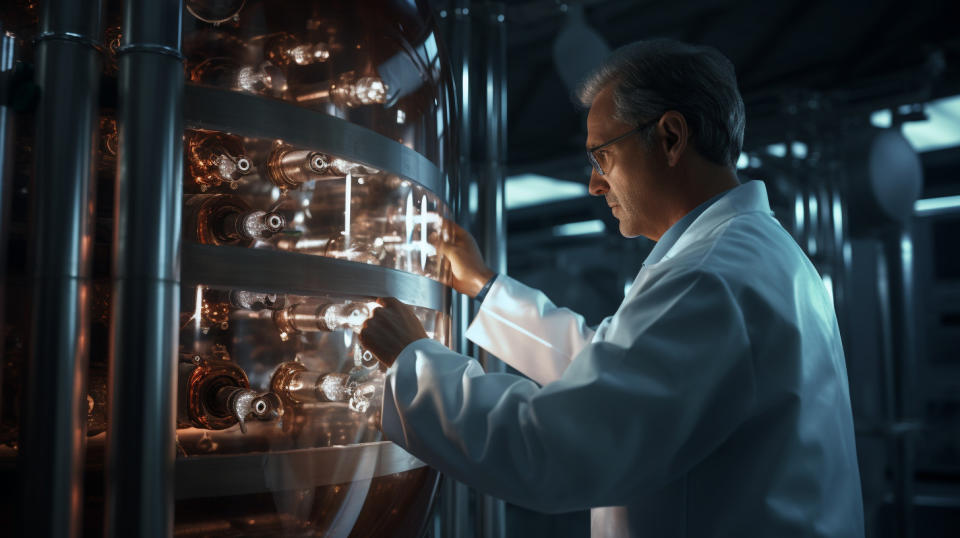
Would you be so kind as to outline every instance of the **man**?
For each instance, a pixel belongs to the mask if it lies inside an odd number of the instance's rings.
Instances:
[[[454,226],[444,250],[452,266],[451,286],[468,295],[486,295],[467,336],[530,377],[483,373],[477,363],[429,339],[408,307],[386,298],[361,332],[361,342],[388,366],[382,426],[388,437],[439,470],[482,491],[539,511],[556,512],[592,508],[592,536],[708,537],[863,536],[862,510],[849,397],[841,342],[831,302],[814,267],[771,214],[762,182],[739,184],[733,167],[742,145],[744,113],[732,65],[716,50],[668,41],[646,41],[617,50],[583,87],[582,100],[589,107],[587,149],[593,168],[589,188],[592,195],[604,196],[626,237],[642,235],[658,241],[616,313],[591,331],[579,316],[553,305],[544,295],[486,267],[471,236]]]

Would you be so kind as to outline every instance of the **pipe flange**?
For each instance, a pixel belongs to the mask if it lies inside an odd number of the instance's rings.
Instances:
[[[32,42],[35,44],[44,41],[54,40],[67,41],[84,45],[92,48],[98,51],[102,51],[103,47],[101,42],[97,40],[84,35],[71,32],[44,32],[37,35]]]
[[[132,44],[119,47],[116,50],[117,57],[129,53],[138,53],[142,52],[158,54],[174,57],[181,62],[185,62],[185,57],[179,49],[165,45],[155,44]]]

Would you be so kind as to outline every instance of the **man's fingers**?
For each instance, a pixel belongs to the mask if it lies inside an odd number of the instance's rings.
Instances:
[[[442,218],[440,227],[442,243],[453,243],[458,234],[458,229],[460,228],[453,220]]]
[[[420,338],[425,338],[426,334],[420,321],[416,316],[412,308],[393,297],[380,297],[375,300],[381,308],[375,308],[372,314],[364,323],[360,332],[359,339],[362,346],[373,354],[383,363],[390,366],[402,350],[412,342]]]
[[[365,323],[359,334],[359,340],[362,347],[369,350],[369,343],[366,331],[367,327]]]
[[[429,236],[429,242],[435,245],[441,254],[446,252],[454,236],[452,232],[452,222],[442,217],[439,227],[439,229],[430,233]]]

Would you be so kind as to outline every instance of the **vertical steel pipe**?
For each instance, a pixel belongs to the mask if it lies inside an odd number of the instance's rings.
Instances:
[[[112,306],[111,389],[107,478],[107,535],[113,536],[165,537],[172,534],[173,507],[172,482],[175,453],[175,376],[180,264],[180,228],[182,188],[182,117],[183,73],[181,46],[181,2],[177,0],[135,1],[124,1],[123,41],[118,51],[118,100],[119,163],[116,187],[113,302]]]
[[[485,24],[487,49],[484,78],[485,92],[485,121],[481,176],[485,179],[480,183],[482,201],[483,245],[485,258],[493,270],[499,273],[505,273],[507,269],[505,183],[505,169],[507,146],[507,112],[506,9],[503,3],[489,3],[481,21]]]
[[[22,524],[31,536],[76,536],[80,531],[86,408],[86,371],[88,359],[88,312],[92,247],[94,155],[97,127],[100,60],[97,41],[101,32],[101,2],[97,0],[57,0],[44,3],[36,50],[36,78],[41,94],[36,120],[31,216],[32,309],[26,407],[21,419]]]
[[[484,3],[473,7],[474,28],[478,29],[480,50],[474,51],[477,68],[472,87],[476,114],[470,123],[475,128],[481,124],[483,137],[474,141],[471,167],[474,172],[471,181],[475,182],[479,201],[477,210],[475,234],[487,264],[498,274],[507,273],[506,244],[505,168],[506,152],[506,39],[505,6],[500,3]],[[507,367],[504,363],[481,349],[478,357],[487,372],[505,372]]]
[[[893,359],[891,388],[893,421],[890,428],[891,464],[893,471],[893,494],[897,510],[896,517],[897,536],[908,538],[915,536],[914,484],[915,464],[914,446],[915,414],[914,403],[916,367],[916,328],[912,233],[909,224],[904,224],[880,237],[887,265],[890,338]]]
[[[471,39],[469,9],[469,0],[457,0],[450,3],[451,9],[446,15],[445,34],[451,50],[452,77],[455,85],[457,116],[457,162],[458,184],[456,206],[456,219],[470,231],[476,210],[476,201],[472,199],[476,194],[476,186],[472,179],[470,149],[472,141],[470,72],[472,66],[470,61]],[[469,298],[460,295],[458,307],[458,348],[461,353],[469,354],[471,345],[464,335],[472,318]]]
[[[14,133],[13,111],[8,104],[11,79],[16,55],[16,40],[14,35],[4,30],[2,23],[0,23],[0,305],[6,304],[7,268],[7,245],[9,225],[10,197],[14,155],[13,143]],[[2,406],[3,368],[5,363],[3,355],[4,343],[4,335],[0,332],[0,416],[2,416]],[[0,306],[0,327],[4,327],[4,308]]]
[[[483,95],[484,125],[481,151],[476,155],[477,182],[481,202],[477,221],[481,247],[486,263],[499,275],[507,272],[505,173],[507,125],[506,46],[506,9],[504,4],[499,2],[485,2],[475,16],[476,24],[482,31],[485,49],[482,53],[483,77],[477,81],[483,87],[476,95]],[[500,538],[506,535],[506,507],[504,501],[488,495],[480,495],[480,537],[485,538]],[[503,372],[507,370],[506,364],[482,349],[478,356],[487,372]]]
[[[486,73],[487,91],[487,118],[488,124],[486,128],[484,184],[484,251],[489,264],[497,273],[507,273],[507,254],[505,182],[505,170],[507,142],[506,19],[506,9],[504,3],[492,3],[486,17],[488,32],[488,57]],[[504,501],[490,496],[484,496],[481,526],[483,538],[501,538],[506,536],[506,506]],[[506,371],[506,365],[497,359],[486,356],[484,363],[488,371]]]
[[[444,35],[449,46],[453,80],[455,87],[457,115],[457,198],[454,203],[457,221],[471,231],[477,208],[476,194],[476,184],[473,180],[471,163],[472,125],[471,121],[473,92],[471,86],[473,64],[471,60],[471,47],[472,41],[470,7],[470,0],[452,0],[446,3],[447,8],[441,12]],[[438,536],[453,538],[475,538],[470,505],[471,492],[467,486],[448,477],[444,477],[440,485],[440,496],[438,510],[440,520]],[[457,326],[455,332],[457,348],[461,353],[471,355],[473,345],[464,337],[472,317],[472,301],[468,297],[457,294],[454,303]]]
[[[506,273],[505,216],[503,174],[505,153],[506,117],[505,71],[506,67],[505,12],[503,4],[462,0],[452,0],[446,13],[446,35],[450,48],[459,108],[459,181],[458,220],[477,239],[488,265],[499,273]],[[456,537],[480,536],[495,537],[504,535],[504,506],[501,500],[478,494],[474,496],[467,487],[452,480],[443,480],[441,506],[443,536]],[[461,297],[458,335],[461,352],[475,354],[487,371],[505,371],[505,364],[481,350],[476,350],[463,337],[476,306]],[[472,530],[468,524],[473,514],[477,515]],[[475,509],[470,510],[472,496]]]

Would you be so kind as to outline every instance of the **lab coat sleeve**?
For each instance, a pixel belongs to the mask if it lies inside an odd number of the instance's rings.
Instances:
[[[710,275],[683,275],[640,294],[624,305],[613,320],[608,337],[586,345],[560,379],[542,388],[524,378],[507,374],[484,374],[478,363],[427,339],[419,340],[406,347],[386,375],[382,428],[387,437],[437,469],[476,488],[519,505],[546,512],[558,512],[628,503],[638,495],[661,487],[682,475],[722,443],[751,412],[756,392],[750,347],[740,310],[725,283]]]
[[[526,286],[505,275],[499,275],[491,287],[466,335],[469,339],[543,386],[558,379],[573,359],[593,339],[594,331],[587,327],[583,317],[565,308],[556,307],[542,292]]]

